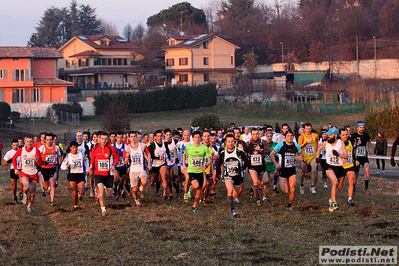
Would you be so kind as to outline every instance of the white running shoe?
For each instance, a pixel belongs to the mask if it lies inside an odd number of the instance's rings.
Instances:
[[[327,189],[328,187],[327,183],[324,183],[324,189]]]
[[[23,193],[23,196],[22,203],[26,205],[28,200],[28,198],[26,193]]]
[[[304,191],[304,186],[300,186],[300,194],[304,194],[305,190]]]
[[[377,174],[380,174],[381,172],[381,170],[379,168],[377,171]]]
[[[310,190],[310,191],[312,194],[316,194],[317,193],[315,187],[311,187]]]
[[[234,201],[235,203],[239,204],[240,202],[238,198],[235,198]]]

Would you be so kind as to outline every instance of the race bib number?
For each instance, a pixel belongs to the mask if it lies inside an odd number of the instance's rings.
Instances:
[[[120,156],[122,157],[119,157],[119,160],[117,166],[124,166],[124,157]]]
[[[98,171],[109,171],[110,167],[110,163],[109,160],[98,160]]]
[[[324,157],[325,159],[326,153],[326,149],[325,148],[321,150],[321,154],[323,158]]]
[[[240,171],[239,172],[239,167],[238,162],[232,161],[234,162],[226,162],[225,165],[225,171],[226,169],[225,175],[228,176],[233,177],[238,175]]]
[[[328,158],[328,164],[333,165],[339,165],[339,158],[333,155],[330,155]]]
[[[131,157],[131,164],[134,165],[140,165],[142,164],[141,159],[141,157]]]
[[[17,160],[17,169],[21,169],[21,161],[19,160]]]
[[[305,147],[305,155],[313,155],[314,153],[314,146],[312,145],[308,145],[306,146]]]
[[[285,156],[284,161],[285,168],[290,168],[295,166],[295,156]]]
[[[82,161],[80,160],[73,160],[72,163],[72,168],[81,168],[82,166]]]
[[[52,155],[46,155],[46,160],[48,163],[49,164],[55,164],[56,158],[56,156]]]
[[[349,153],[348,155],[348,159],[346,161],[347,164],[351,164],[352,162],[352,153]]]
[[[191,167],[194,168],[201,168],[202,166],[202,164],[203,158],[199,157],[193,157],[195,158],[191,158]]]
[[[365,157],[366,155],[366,147],[364,146],[360,146],[358,147],[357,147],[356,151],[356,155],[359,157]]]
[[[24,165],[28,167],[33,167],[34,165],[34,159],[24,159]]]
[[[265,155],[264,160],[266,161],[264,162],[271,163],[272,161],[272,160],[270,156],[271,155]]]
[[[254,166],[258,166],[262,165],[262,155],[260,154],[251,154],[251,165]]]

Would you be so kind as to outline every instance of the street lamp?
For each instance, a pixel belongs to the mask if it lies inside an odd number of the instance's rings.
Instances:
[[[376,54],[376,40],[375,36],[373,36],[374,44],[374,54],[375,70],[375,79],[377,76],[377,64],[376,59],[377,61]]]
[[[283,60],[284,53],[283,48],[283,42],[280,42],[281,48],[281,57],[282,65],[284,63]]]

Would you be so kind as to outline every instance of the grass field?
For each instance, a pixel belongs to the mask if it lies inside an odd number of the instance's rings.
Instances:
[[[173,201],[163,202],[150,187],[146,188],[146,199],[141,208],[132,207],[132,198],[127,198],[119,202],[107,199],[109,217],[101,217],[100,209],[96,202],[85,195],[79,211],[74,211],[66,174],[62,172],[56,196],[56,207],[50,207],[49,198],[37,194],[32,213],[28,214],[24,205],[12,206],[11,188],[6,167],[0,167],[0,265],[80,265],[122,265],[135,263],[146,265],[318,265],[318,250],[320,245],[397,245],[399,236],[398,168],[388,168],[386,177],[378,176],[372,169],[370,186],[373,196],[365,196],[361,192],[365,184],[361,177],[358,182],[354,208],[346,205],[347,182],[338,196],[339,211],[328,213],[328,202],[330,190],[323,189],[320,180],[315,195],[309,193],[309,180],[305,185],[306,195],[299,195],[299,185],[292,212],[285,211],[288,195],[270,195],[270,202],[257,209],[255,201],[247,196],[251,182],[246,177],[240,203],[236,207],[240,218],[232,219],[226,199],[226,191],[223,183],[218,184],[216,197],[205,206],[199,206],[197,214],[191,211],[191,205],[176,197]],[[217,107],[203,109],[130,115],[132,129],[150,132],[160,128],[189,127],[193,118],[206,113],[217,113],[223,122],[234,122],[238,125],[258,125],[279,123],[310,122],[315,126],[331,123],[338,126],[351,125],[364,118],[363,114],[324,116],[300,113],[251,111]],[[101,117],[90,117],[82,119],[80,127],[50,124],[47,120],[36,120],[34,133],[49,131],[62,135],[67,132],[69,136],[77,130],[101,130]],[[372,162],[373,170],[376,163]]]
[[[79,211],[73,211],[73,205],[65,175],[62,173],[56,196],[56,208],[49,205],[49,196],[43,197],[37,194],[32,213],[28,214],[24,205],[12,206],[8,172],[3,166],[0,175],[0,204],[1,208],[0,223],[0,265],[120,265],[137,263],[144,265],[318,265],[318,249],[320,245],[397,245],[399,236],[398,169],[388,171],[385,178],[377,177],[373,170],[370,185],[373,196],[367,196],[360,192],[365,184],[359,180],[355,197],[356,207],[349,207],[346,203],[347,182],[337,198],[340,209],[332,214],[328,212],[329,189],[325,190],[318,184],[318,193],[314,195],[309,193],[309,180],[305,185],[306,190],[305,195],[296,194],[292,213],[285,210],[287,195],[270,196],[270,202],[257,209],[255,201],[247,196],[250,185],[249,178],[245,179],[244,191],[241,197],[241,203],[235,206],[240,218],[232,218],[227,204],[224,183],[218,183],[217,196],[205,206],[199,206],[198,212],[192,213],[190,204],[177,197],[172,201],[165,202],[160,198],[154,196],[154,190],[148,187],[145,192],[147,196],[141,208],[131,207],[133,199],[127,198],[118,203],[107,198],[109,216],[101,218],[100,209],[96,202],[85,195]]]

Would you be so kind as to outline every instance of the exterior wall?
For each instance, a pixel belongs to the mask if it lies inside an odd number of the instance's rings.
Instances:
[[[33,76],[36,78],[52,78],[57,77],[56,69],[57,67],[56,60],[54,59],[37,59],[33,61],[32,60],[32,64]]]
[[[69,56],[88,50],[95,50],[90,46],[81,41],[74,39],[68,46],[64,47],[64,48],[61,52],[65,60],[59,60],[58,68],[65,68],[66,66],[66,60],[70,62],[70,66],[69,66],[68,70],[76,70],[78,66],[77,63],[77,59],[73,57],[72,58]],[[73,66],[72,62],[74,62]]]
[[[183,48],[185,49],[176,49],[166,50],[165,53],[165,70],[180,69],[191,69],[192,67],[192,55],[190,51],[190,50]],[[188,64],[184,66],[185,65],[179,65],[179,58],[188,58]],[[168,66],[166,65],[167,59],[171,59],[173,58],[174,60],[174,66]]]
[[[31,59],[23,58],[18,58],[18,61],[16,62],[13,61],[13,58],[3,58],[0,62],[0,70],[6,70],[7,72],[7,78],[0,79],[0,87],[8,87],[29,86],[33,86],[33,82],[31,76]],[[13,70],[15,69],[27,71],[25,72],[28,73],[28,77],[26,79],[26,74],[24,74],[24,81],[13,81]]]
[[[13,103],[16,104],[21,104],[30,103],[32,100],[32,89],[38,89],[39,91],[38,103],[53,102],[67,102],[67,87],[63,86],[39,86],[33,88],[21,87],[13,88],[7,87],[9,88],[0,88],[0,90],[4,90],[5,102],[13,105],[12,98],[13,89],[24,89],[23,101],[20,103]],[[28,93],[28,96],[25,95]],[[0,93],[1,95],[3,92]]]
[[[210,45],[210,49],[212,50],[212,67],[215,68],[235,68],[235,50],[234,46],[219,38],[213,38],[213,39]],[[231,56],[233,56],[233,64],[231,64]]]
[[[365,78],[390,79],[399,79],[399,59],[379,59],[375,61],[372,59],[368,60],[359,60],[359,73],[360,77]],[[344,61],[342,62],[334,62],[332,66],[331,73],[339,76],[340,75],[344,76],[355,75],[358,73],[358,66],[357,61]],[[325,61],[320,63],[309,62],[305,62],[300,64],[295,64],[295,71],[327,71],[330,67],[329,62]],[[277,71],[284,71],[283,66],[281,63],[270,65],[258,65],[255,70],[256,73],[263,73]],[[247,71],[243,66],[239,67],[246,73]]]

